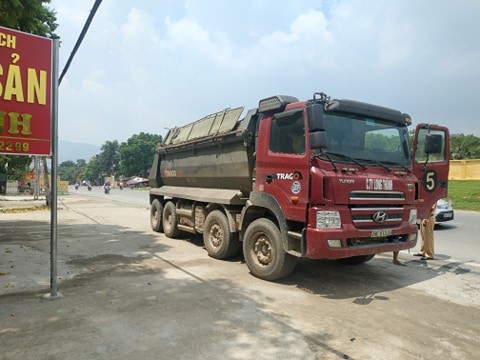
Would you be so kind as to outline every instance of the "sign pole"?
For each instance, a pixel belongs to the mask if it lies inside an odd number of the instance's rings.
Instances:
[[[58,189],[57,185],[58,169],[58,83],[59,65],[58,67],[59,42],[58,38],[53,40],[52,59],[52,102],[51,135],[51,148],[52,152],[51,163],[51,196],[50,203],[51,209],[50,240],[50,293],[45,295],[44,294],[44,299],[58,299],[63,297],[62,293],[57,292],[57,199]]]
[[[0,154],[13,155],[22,155],[51,156],[51,186],[50,199],[51,211],[50,236],[51,256],[50,293],[43,298],[56,299],[63,296],[57,292],[57,209],[58,147],[58,96],[59,74],[59,40],[34,35],[0,26],[0,73],[4,80],[0,86]]]

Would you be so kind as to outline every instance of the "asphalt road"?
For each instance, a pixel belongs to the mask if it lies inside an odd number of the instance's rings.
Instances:
[[[185,235],[173,240],[150,230],[148,208],[142,203],[148,193],[125,190],[107,196],[83,189],[60,198],[58,217],[58,287],[64,298],[53,301],[40,300],[48,289],[49,271],[49,212],[44,210],[2,214],[0,225],[0,359],[173,359],[289,359],[477,359],[479,350],[480,270],[476,263],[452,262],[450,257],[425,262],[403,251],[400,258],[406,262],[406,267],[392,265],[391,254],[383,254],[360,266],[346,266],[334,261],[300,260],[293,274],[278,282],[262,281],[250,275],[241,254],[227,262],[208,258],[200,236]],[[123,201],[120,197],[140,197],[141,203]]]
[[[434,233],[435,239],[435,252],[440,255],[453,261],[457,261],[474,263],[480,267],[480,212],[464,211],[455,210],[455,220],[436,224]]]
[[[461,211],[455,210],[455,220],[437,224],[435,228],[435,250],[437,257],[449,262],[470,263],[480,266],[480,212],[475,212]],[[130,189],[126,188],[122,190],[116,188],[112,189],[109,195],[105,195],[101,187],[93,187],[92,191],[88,191],[84,186],[75,191],[72,186],[70,192],[77,192],[80,194],[103,198],[108,198],[111,200],[149,207],[148,191],[137,189]],[[412,252],[419,250],[420,244],[420,238],[417,246]]]
[[[103,188],[99,186],[93,186],[91,191],[88,191],[87,187],[83,186],[76,191],[73,186],[69,186],[69,192],[73,194],[78,193],[78,194],[102,198],[107,198],[111,200],[123,202],[130,204],[132,204],[149,207],[149,196],[147,190],[140,189],[136,189],[124,188],[122,191],[118,188],[112,188],[108,195],[105,194]]]

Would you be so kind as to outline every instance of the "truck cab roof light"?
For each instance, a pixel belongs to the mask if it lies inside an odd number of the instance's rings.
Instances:
[[[300,101],[295,97],[283,95],[279,95],[263,99],[259,101],[258,111],[262,113],[277,110],[283,110],[287,105],[292,103]]]

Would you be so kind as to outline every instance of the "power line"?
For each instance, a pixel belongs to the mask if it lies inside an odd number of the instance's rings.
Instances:
[[[102,1],[103,0],[96,0],[91,11],[87,20],[72,51],[64,68],[59,78],[58,84],[59,86],[64,76],[68,70],[72,61],[84,38],[93,19],[97,10],[100,5]]]

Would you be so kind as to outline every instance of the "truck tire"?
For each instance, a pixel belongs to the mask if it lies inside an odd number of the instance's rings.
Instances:
[[[218,210],[214,210],[207,216],[204,224],[203,237],[205,247],[209,255],[210,256],[217,259],[225,259],[237,254],[240,247],[240,243],[237,234],[230,231],[227,218],[225,214]]]
[[[340,262],[344,264],[353,265],[358,265],[366,262],[374,258],[375,255],[373,254],[369,254],[371,255],[362,255],[345,258],[337,259]]]
[[[150,219],[151,227],[154,231],[159,232],[163,232],[163,207],[159,200],[155,198],[152,202],[150,209]]]
[[[178,218],[176,212],[176,206],[172,201],[168,201],[164,206],[162,220],[164,233],[167,237],[171,238],[175,238],[179,235],[178,224]]]
[[[296,263],[296,258],[285,252],[281,238],[281,234],[277,226],[271,221],[264,218],[253,221],[247,228],[244,236],[243,245],[243,250],[245,261],[251,273],[255,276],[262,279],[271,281],[279,279],[288,275],[293,271]]]

